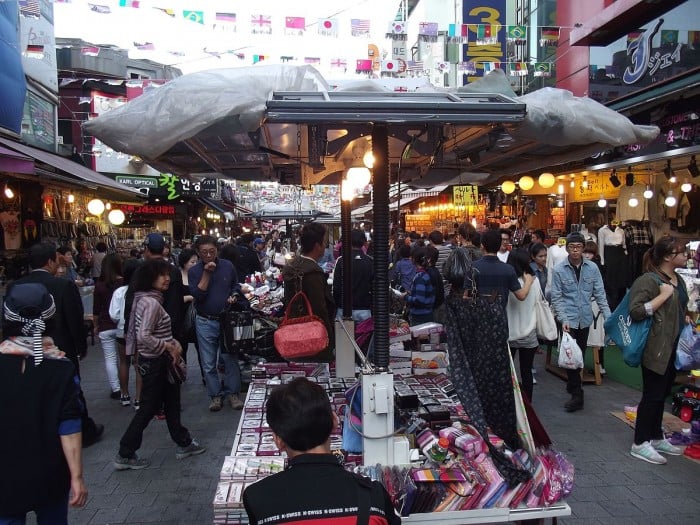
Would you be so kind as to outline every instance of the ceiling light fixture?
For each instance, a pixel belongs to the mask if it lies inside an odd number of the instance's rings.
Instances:
[[[11,199],[14,198],[14,194],[13,190],[9,187],[7,183],[6,182],[4,189],[4,194],[7,199]]]
[[[622,185],[617,175],[616,169],[613,169],[610,175],[609,180],[613,187],[617,188]]]
[[[588,189],[588,183],[587,178],[584,174],[583,179],[581,185],[582,189]]]
[[[643,193],[643,197],[646,199],[651,199],[653,196],[653,192],[650,186],[651,185],[647,185],[645,190]]]
[[[629,166],[627,172],[625,176],[625,185],[629,187],[633,186],[634,184],[634,174],[633,174],[631,166]]]
[[[672,207],[676,205],[677,204],[677,200],[675,196],[673,195],[672,190],[669,190],[664,202],[667,207]]]
[[[555,178],[553,174],[548,172],[544,172],[539,176],[538,181],[540,186],[545,189],[550,188],[555,184]]]
[[[521,189],[526,191],[532,189],[534,186],[534,181],[532,177],[525,175],[526,176],[522,176],[519,180],[519,185]]]
[[[603,208],[605,208],[607,205],[607,201],[601,193],[600,199],[598,201],[598,207]]]
[[[700,170],[697,165],[695,156],[694,154],[691,158],[690,162],[687,167],[690,173],[693,178],[700,176]]]
[[[663,170],[664,175],[670,182],[671,178],[675,178],[674,172],[671,166],[671,159],[667,160],[667,165]]]
[[[511,181],[504,181],[501,186],[501,190],[506,194],[510,194],[514,192],[515,190],[515,183]]]
[[[628,205],[633,208],[637,207],[639,205],[639,201],[635,193],[632,193],[628,201]]]

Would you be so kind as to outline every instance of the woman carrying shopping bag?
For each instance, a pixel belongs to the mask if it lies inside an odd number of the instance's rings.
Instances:
[[[674,272],[678,268],[685,268],[687,260],[684,243],[668,236],[660,239],[644,254],[643,267],[645,273],[636,279],[630,290],[629,310],[632,321],[640,321],[651,316],[653,320],[642,356],[642,398],[638,406],[634,438],[630,453],[634,457],[655,464],[665,464],[667,459],[659,454],[680,455],[683,451],[670,443],[663,434],[662,425],[665,398],[669,395],[676,375],[674,363],[676,347],[681,329],[686,322],[686,311],[688,296],[684,281]]]

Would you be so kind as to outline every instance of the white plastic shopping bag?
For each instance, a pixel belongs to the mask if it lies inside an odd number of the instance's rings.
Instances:
[[[561,368],[570,369],[578,369],[583,368],[583,355],[579,346],[571,335],[567,332],[563,332],[559,348],[558,366]]]

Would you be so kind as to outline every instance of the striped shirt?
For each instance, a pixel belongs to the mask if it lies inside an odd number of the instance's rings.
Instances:
[[[126,340],[127,355],[133,355],[136,351],[141,356],[147,358],[158,358],[165,350],[165,344],[173,340],[170,317],[162,306],[163,298],[162,293],[154,290],[146,292],[135,292],[134,303],[129,323],[129,328]]]

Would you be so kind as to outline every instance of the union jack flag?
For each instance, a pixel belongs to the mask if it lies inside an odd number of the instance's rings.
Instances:
[[[271,16],[267,15],[251,15],[251,25],[252,27],[251,32],[255,34],[271,34],[272,32]]]
[[[346,68],[347,66],[347,62],[345,59],[337,58],[336,58],[331,60],[331,68]]]

